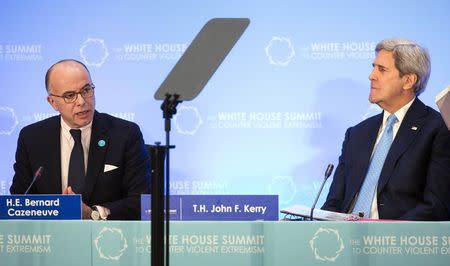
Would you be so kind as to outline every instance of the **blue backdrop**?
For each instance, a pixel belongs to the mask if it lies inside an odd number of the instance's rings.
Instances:
[[[165,140],[160,102],[153,99],[153,94],[205,22],[214,17],[248,17],[252,23],[199,96],[194,101],[182,103],[173,122],[172,143],[178,147],[171,153],[172,172],[171,193],[176,194],[279,194],[281,208],[293,204],[311,204],[322,179],[327,164],[337,162],[345,130],[365,118],[379,112],[379,108],[367,102],[369,84],[368,77],[374,56],[373,49],[379,40],[389,37],[405,37],[419,42],[429,49],[432,60],[432,71],[427,90],[419,97],[435,109],[434,96],[449,83],[450,35],[448,20],[450,2],[442,0],[430,2],[405,0],[397,1],[260,1],[67,1],[8,1],[0,4],[0,162],[0,194],[8,194],[13,172],[14,157],[18,133],[22,127],[52,115],[54,111],[46,101],[44,75],[50,64],[64,58],[73,58],[84,61],[90,69],[96,87],[97,109],[137,123],[141,127],[146,143]],[[319,203],[323,202],[326,190]]]

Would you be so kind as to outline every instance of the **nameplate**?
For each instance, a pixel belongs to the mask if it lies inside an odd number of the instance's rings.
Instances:
[[[278,220],[278,195],[172,195],[169,200],[170,208],[170,220],[198,221],[202,220],[207,221],[252,221],[256,220],[273,221]],[[151,220],[151,195],[146,194],[141,196],[141,220]]]
[[[81,195],[5,195],[0,197],[0,219],[9,219],[54,220],[72,220],[81,219],[82,215],[81,208]]]

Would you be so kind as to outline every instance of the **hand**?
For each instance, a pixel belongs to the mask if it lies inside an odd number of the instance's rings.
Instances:
[[[81,204],[82,210],[82,219],[91,219],[91,214],[93,210],[88,206],[84,203],[82,201],[82,206]]]
[[[66,187],[62,193],[63,194],[70,194],[68,195],[77,194],[75,193],[74,192],[71,187],[72,186],[67,186],[69,187]]]
[[[82,213],[82,219],[91,219],[91,214],[93,210],[88,206],[84,203],[82,201],[81,205]],[[63,194],[73,195],[76,194],[69,185],[65,190],[64,188]]]

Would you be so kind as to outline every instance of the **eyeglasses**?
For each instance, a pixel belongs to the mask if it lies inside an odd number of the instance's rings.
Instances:
[[[89,84],[86,84],[79,92],[69,91],[61,95],[50,94],[48,95],[58,97],[64,99],[65,103],[72,103],[76,101],[78,97],[78,94],[80,94],[83,98],[84,99],[93,97],[95,87],[93,83]]]

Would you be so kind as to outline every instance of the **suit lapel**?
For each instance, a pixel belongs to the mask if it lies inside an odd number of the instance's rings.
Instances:
[[[381,123],[382,123],[383,113],[381,113],[368,122],[367,126],[363,127],[361,132],[358,133],[359,141],[355,144],[358,150],[355,158],[357,158],[355,162],[356,164],[355,169],[352,175],[355,180],[352,193],[352,200],[359,191],[366,176],[370,162],[370,161]]]
[[[107,134],[107,126],[103,120],[99,118],[100,114],[96,111],[95,112],[92,127],[88,161],[87,174],[86,176],[85,187],[83,191],[83,200],[85,203],[89,203],[98,177],[103,171],[104,163],[106,152],[108,148],[109,142],[109,137]]]
[[[48,154],[47,167],[44,167],[43,175],[48,181],[45,185],[49,187],[49,191],[57,194],[62,193],[61,170],[61,119],[59,115],[51,119],[48,128],[48,141],[47,145],[51,152],[45,151],[43,152]],[[45,156],[42,157],[45,158]]]
[[[381,191],[387,183],[391,176],[396,164],[398,160],[411,144],[416,137],[419,132],[425,121],[426,116],[427,112],[426,107],[417,97],[407,112],[394,140],[387,156],[379,179],[377,193]]]

